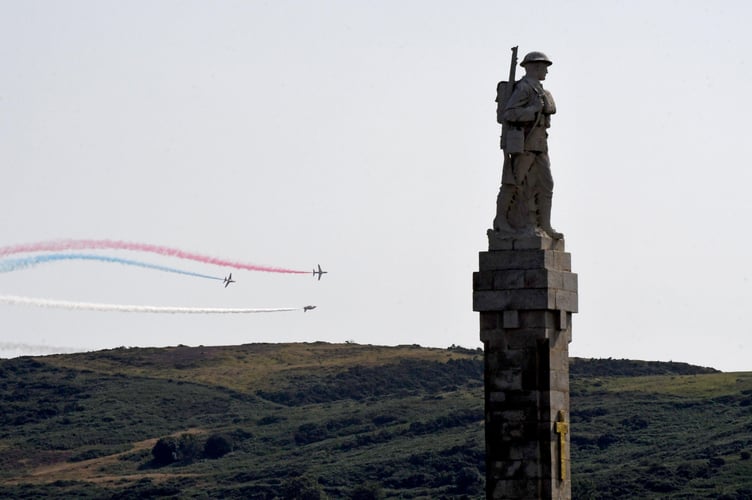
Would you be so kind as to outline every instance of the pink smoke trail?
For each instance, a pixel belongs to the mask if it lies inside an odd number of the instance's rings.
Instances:
[[[109,240],[78,240],[71,239],[65,240],[48,241],[10,246],[0,247],[0,256],[5,256],[13,254],[37,252],[57,252],[69,250],[96,249],[125,250],[151,253],[226,267],[251,271],[292,274],[306,274],[310,272],[298,270],[276,267],[263,266],[218,258],[173,248],[149,244]]]

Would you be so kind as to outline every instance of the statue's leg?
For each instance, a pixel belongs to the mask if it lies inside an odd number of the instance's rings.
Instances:
[[[515,185],[509,184],[502,184],[497,199],[497,212],[493,224],[493,230],[510,233],[515,232],[515,228],[511,226],[509,220],[510,216],[510,209],[514,202],[517,189]]]
[[[538,206],[539,224],[542,230],[550,237],[554,239],[559,239],[563,238],[563,234],[554,230],[551,226],[550,220],[552,201],[552,194],[540,193],[538,199]]]
[[[502,172],[502,178],[500,190],[497,199],[497,207],[496,216],[493,223],[494,230],[503,232],[512,233],[517,231],[510,222],[510,209],[514,204],[517,191],[516,179],[515,179],[513,162],[511,156],[505,154]]]
[[[513,226],[526,233],[533,233],[535,226],[535,219],[531,216],[534,214],[533,197],[534,178],[531,178],[531,169],[536,155],[526,152],[514,155],[514,171],[517,184],[517,191],[513,205],[510,208],[510,220]]]
[[[540,153],[536,158],[533,175],[536,182],[535,197],[537,208],[537,225],[550,237],[554,239],[559,239],[563,238],[563,234],[558,232],[552,228],[550,220],[551,216],[553,188],[553,180],[550,169],[550,162],[547,153]]]

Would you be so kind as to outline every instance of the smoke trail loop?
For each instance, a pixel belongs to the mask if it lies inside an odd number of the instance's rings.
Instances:
[[[107,240],[71,240],[49,241],[11,246],[0,247],[0,256],[4,256],[21,253],[42,252],[57,252],[73,250],[95,249],[126,250],[145,252],[221,266],[252,271],[293,274],[309,274],[309,271],[296,270],[277,267],[263,266],[222,259],[201,254],[184,251],[179,249],[149,244]]]
[[[186,275],[190,276],[222,281],[222,277],[211,276],[175,268],[138,261],[113,257],[90,254],[68,253],[57,253],[55,254],[49,254],[37,255],[21,258],[0,260],[0,273],[15,271],[31,267],[43,263],[66,260],[80,260],[99,261],[103,262],[134,266],[166,272]]]

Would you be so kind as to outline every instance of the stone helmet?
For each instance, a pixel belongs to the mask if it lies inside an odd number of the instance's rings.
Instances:
[[[549,67],[553,62],[542,52],[537,51],[533,51],[525,55],[524,60],[519,64],[524,68],[528,63],[541,62],[545,63]]]

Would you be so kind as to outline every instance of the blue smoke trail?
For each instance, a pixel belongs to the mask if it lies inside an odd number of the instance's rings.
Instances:
[[[39,264],[65,260],[82,260],[99,261],[103,262],[134,266],[161,271],[208,279],[223,281],[223,278],[183,270],[144,262],[114,257],[91,254],[69,253],[51,254],[35,255],[23,258],[9,259],[0,260],[0,273],[10,272],[35,266]]]

